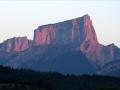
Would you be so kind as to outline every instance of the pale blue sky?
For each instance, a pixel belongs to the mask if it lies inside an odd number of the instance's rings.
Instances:
[[[107,1],[109,0],[103,1],[99,1],[95,0],[91,1],[87,0],[83,1],[75,0],[63,0],[59,1],[55,0],[35,1],[34,0],[28,1],[14,1],[16,0],[9,1],[5,0],[7,1],[0,1],[0,42],[2,42],[2,41],[15,36],[28,36],[28,38],[32,39],[34,30],[35,29],[40,25],[42,25],[50,23],[54,23],[62,21],[79,17],[83,16],[85,14],[89,14],[93,22],[98,38],[99,42],[106,45],[111,43],[115,43],[116,45],[120,47],[120,2],[119,0],[113,1],[115,0]]]

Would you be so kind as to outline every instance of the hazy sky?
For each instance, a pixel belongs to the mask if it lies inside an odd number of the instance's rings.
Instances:
[[[109,0],[103,1],[105,0],[99,1],[95,0],[91,1],[87,0],[83,1],[75,0],[60,0],[62,1],[54,0],[37,1],[31,0],[27,1],[17,1],[13,0],[9,1],[5,0],[7,1],[0,1],[0,42],[2,42],[2,41],[15,36],[28,36],[28,38],[32,39],[34,30],[35,29],[40,25],[44,25],[45,24],[58,22],[62,21],[79,17],[83,16],[85,14],[89,14],[93,22],[98,38],[99,42],[104,44],[106,45],[111,43],[115,43],[116,45],[120,47],[120,2],[119,0],[113,1],[115,0],[107,1]]]

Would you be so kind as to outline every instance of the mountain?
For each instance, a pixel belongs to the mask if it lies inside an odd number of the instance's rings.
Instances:
[[[55,71],[67,74],[91,74],[96,73],[103,74],[98,72],[100,72],[104,71],[104,67],[109,68],[109,63],[111,63],[111,65],[115,65],[113,63],[117,61],[120,61],[120,49],[116,46],[113,44],[105,46],[99,43],[96,33],[89,15],[84,15],[84,16],[70,20],[53,24],[43,25],[38,27],[34,32],[34,36],[33,40],[28,40],[27,37],[17,37],[9,39],[0,44],[0,64],[6,66],[10,66],[16,68],[24,68],[36,70],[45,71]],[[120,70],[120,65],[117,65],[117,70]],[[107,70],[111,71],[113,70],[109,69]]]

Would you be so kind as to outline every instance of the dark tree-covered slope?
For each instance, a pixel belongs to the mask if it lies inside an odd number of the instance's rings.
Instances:
[[[0,90],[120,90],[120,78],[116,77],[105,76],[87,75],[78,76],[72,75],[65,75],[55,72],[47,72],[49,73],[41,72],[37,72],[30,70],[18,70],[0,66]]]

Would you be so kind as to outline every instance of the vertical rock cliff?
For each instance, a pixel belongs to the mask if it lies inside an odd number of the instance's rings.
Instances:
[[[16,52],[23,51],[29,48],[30,44],[30,41],[26,38],[28,37],[16,37],[9,39],[5,41],[1,44],[1,48],[0,49],[6,52]]]
[[[38,27],[34,32],[34,38],[33,43],[35,46],[38,45],[50,45],[55,44],[53,45],[58,44],[73,44],[71,43],[79,45],[83,42],[85,41],[93,43],[98,43],[96,34],[90,18],[90,16],[86,15],[85,16],[71,20],[66,21],[54,24],[51,24]]]

